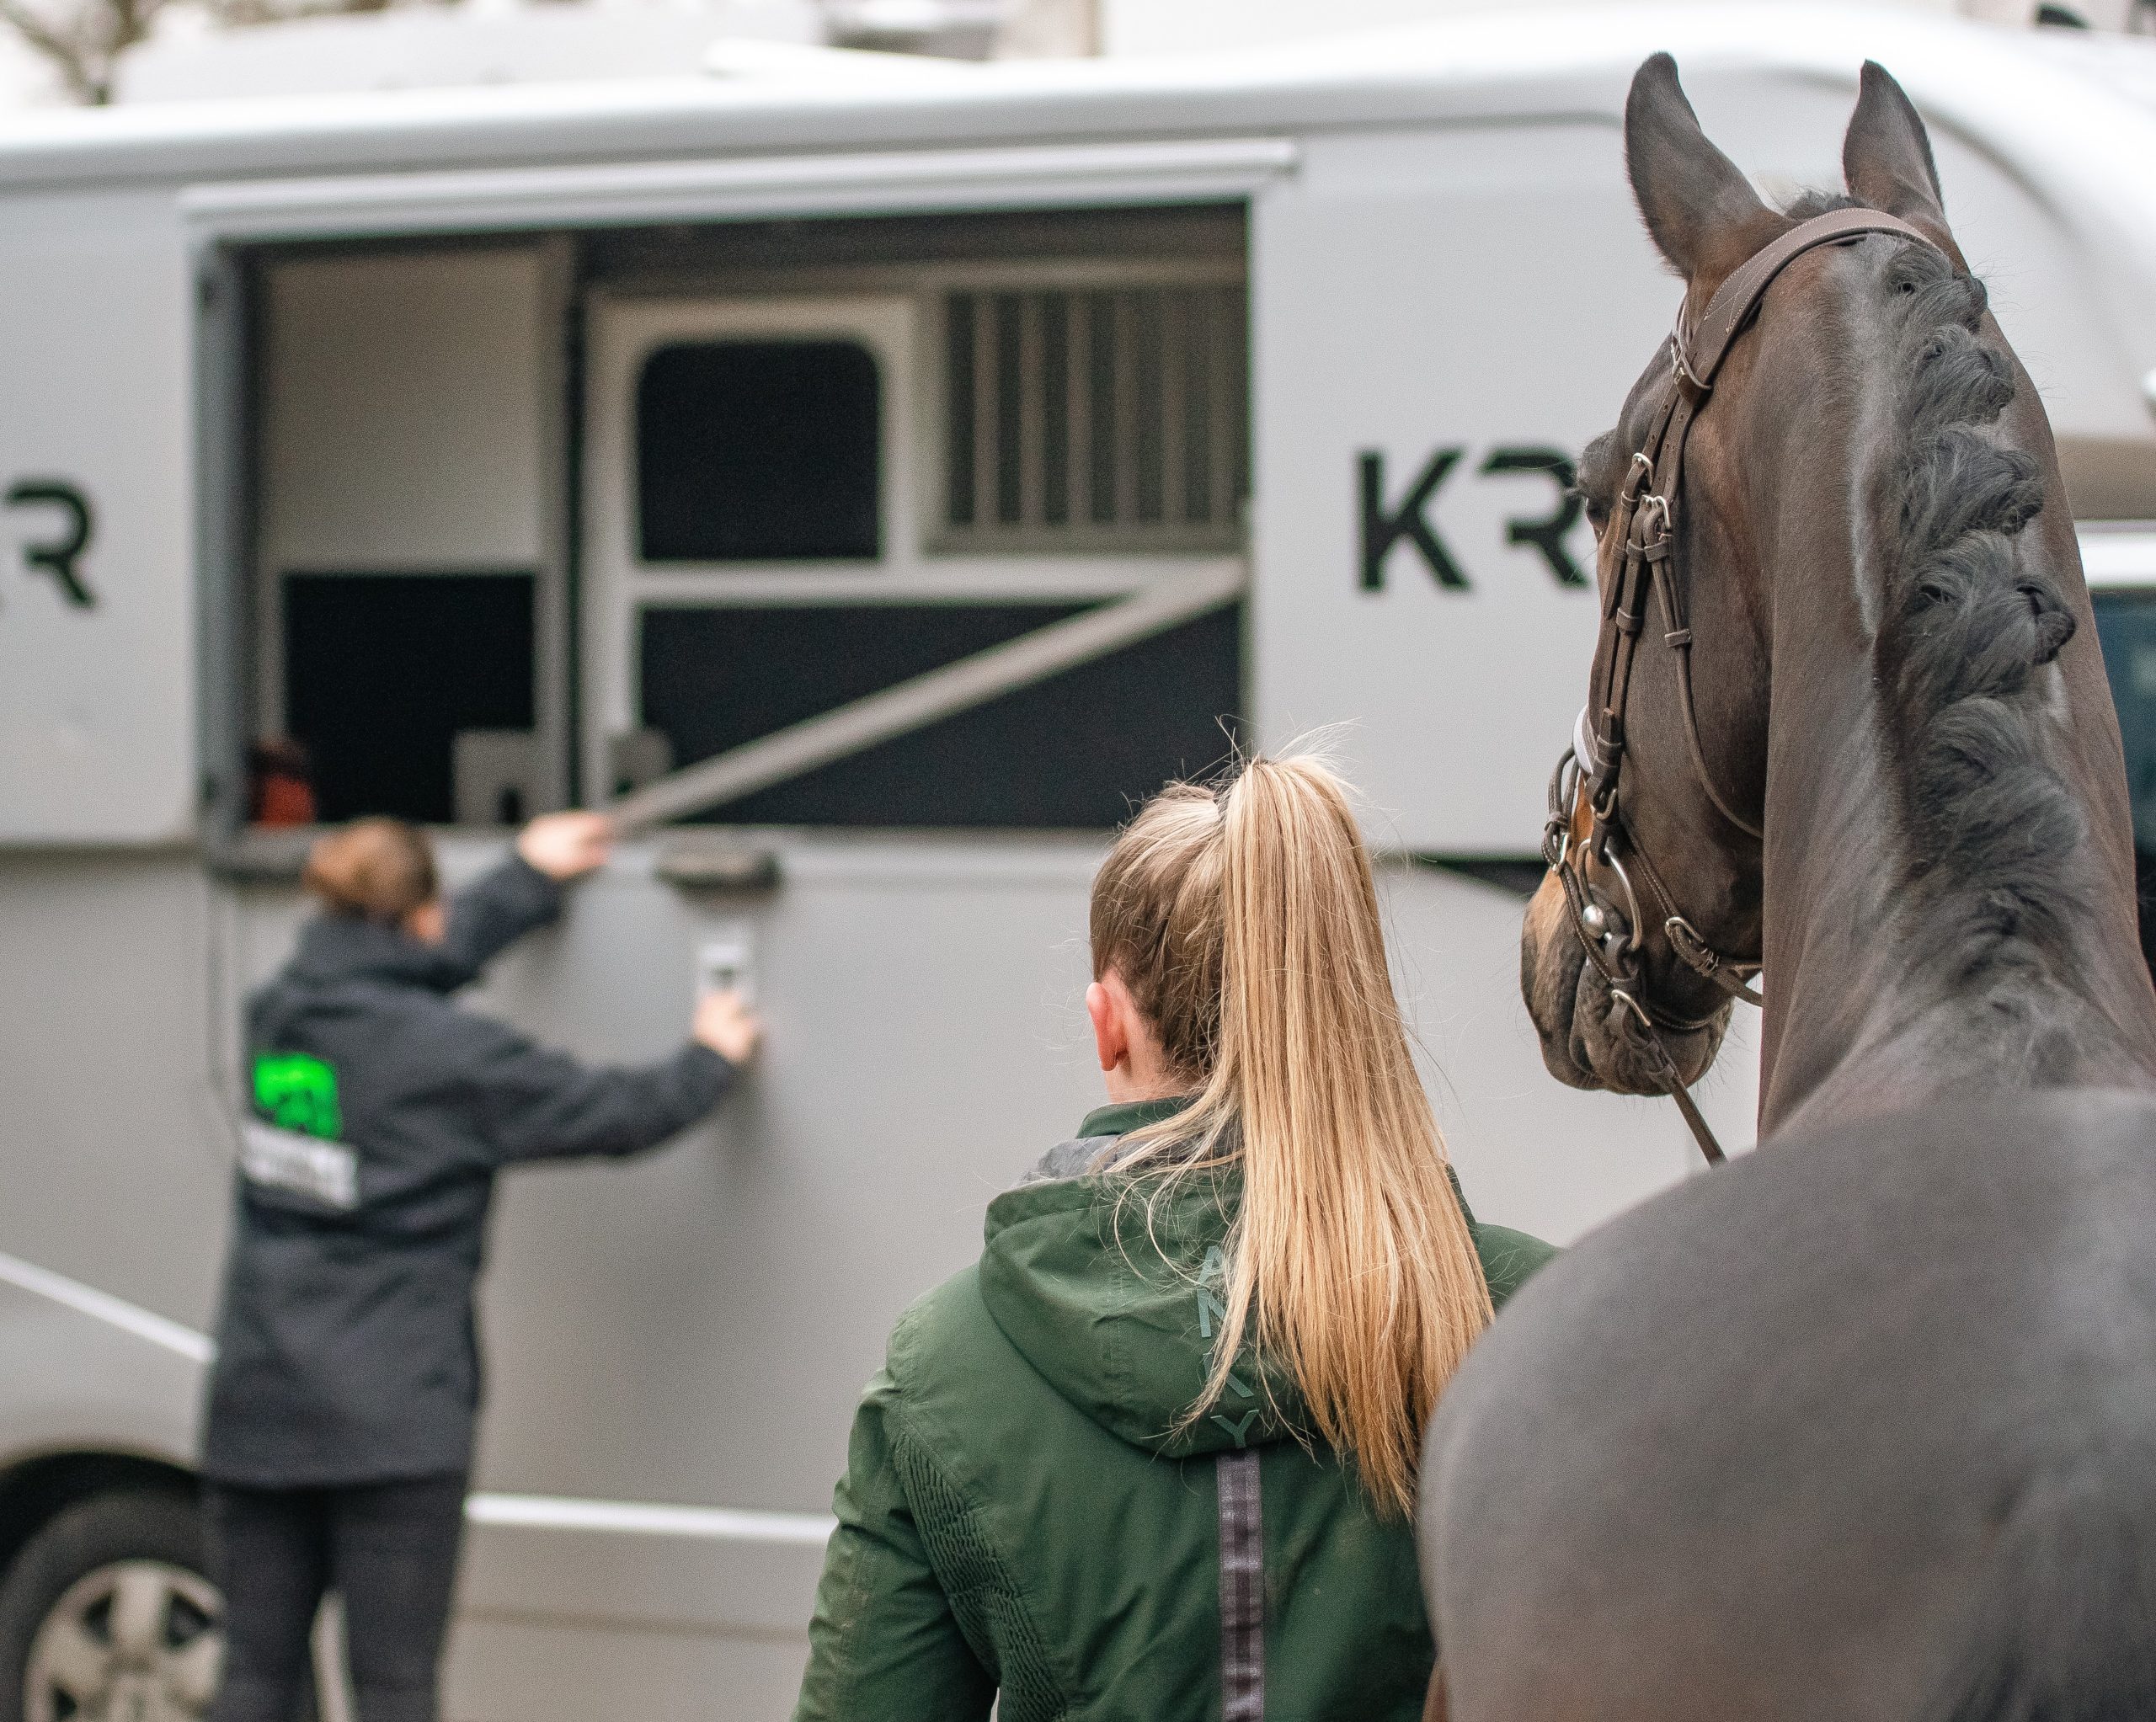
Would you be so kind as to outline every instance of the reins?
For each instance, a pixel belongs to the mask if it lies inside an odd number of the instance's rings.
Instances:
[[[1700,739],[1691,674],[1688,595],[1677,552],[1676,523],[1686,438],[1708,401],[1722,361],[1755,317],[1768,291],[1788,264],[1813,249],[1881,232],[1933,244],[1913,226],[1876,210],[1841,209],[1802,221],[1753,254],[1721,284],[1687,334],[1683,311],[1670,339],[1671,374],[1641,447],[1634,455],[1608,527],[1624,546],[1621,565],[1605,591],[1588,701],[1551,779],[1543,857],[1564,888],[1571,923],[1585,953],[1640,1026],[1657,1083],[1677,1104],[1708,1163],[1719,1165],[1726,1156],[1688,1090],[1662,1036],[1705,1029],[1715,1018],[1676,1016],[1646,996],[1643,943],[1650,926],[1658,926],[1677,958],[1732,1000],[1763,1004],[1746,980],[1759,966],[1716,952],[1684,914],[1622,817],[1620,790],[1630,677],[1650,600],[1660,604],[1665,643],[1674,653],[1687,752],[1700,786],[1721,818],[1753,840],[1764,840],[1764,824],[1740,813],[1714,782]],[[1621,888],[1621,906],[1598,897],[1584,871],[1590,858]],[[1593,823],[1585,839],[1575,842],[1572,832],[1582,793]]]

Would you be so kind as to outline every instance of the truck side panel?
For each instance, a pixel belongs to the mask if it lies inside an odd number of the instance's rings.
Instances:
[[[7,1024],[6,1058],[0,1064],[0,1251],[71,1277],[199,1330],[211,1319],[231,1199],[230,1171],[236,1138],[219,1085],[237,1004],[211,982],[212,899],[197,859],[184,852],[47,852],[0,854],[0,1021]]]
[[[14,195],[0,207],[0,395],[7,403],[0,419],[0,842],[128,842],[185,836],[192,822],[195,781],[190,546],[189,271],[170,195],[125,189],[65,195]]]
[[[1260,723],[1267,739],[1337,722],[1351,774],[1383,812],[1379,841],[1426,854],[1530,856],[1540,844],[1542,784],[1582,696],[1596,622],[1591,535],[1566,493],[1577,452],[1606,425],[1677,306],[1678,285],[1660,272],[1630,212],[1614,125],[1568,122],[1320,136],[1307,141],[1303,171],[1254,200],[1252,253],[1257,509],[1253,631]]]

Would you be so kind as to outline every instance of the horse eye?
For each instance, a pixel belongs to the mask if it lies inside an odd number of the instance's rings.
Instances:
[[[1598,494],[1589,494],[1583,497],[1586,516],[1593,532],[1598,537],[1605,529],[1610,517],[1610,509],[1606,500]]]

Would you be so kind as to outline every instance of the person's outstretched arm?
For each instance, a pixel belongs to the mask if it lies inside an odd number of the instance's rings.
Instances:
[[[525,934],[558,919],[563,902],[563,886],[602,866],[611,846],[611,826],[603,815],[583,811],[542,815],[523,828],[511,856],[451,898],[443,954],[473,977],[491,958]]]
[[[897,1390],[887,1372],[871,1383],[853,1425],[846,1474],[836,1490],[834,1506],[839,1522],[829,1544],[810,1629],[811,1656],[792,1719],[799,1722],[984,1722],[996,1697],[995,1682],[962,1634],[942,1586],[931,1566],[891,1450]]]
[[[447,904],[447,926],[440,948],[442,959],[474,979],[493,957],[522,936],[558,918],[564,898],[562,886],[514,854],[452,895]]]
[[[540,1046],[503,1025],[487,1021],[463,1064],[483,1133],[503,1163],[548,1159],[630,1155],[657,1146],[707,1115],[716,1106],[733,1080],[735,1064],[713,1048],[694,1041],[656,1065],[635,1069],[587,1067],[563,1053]]]

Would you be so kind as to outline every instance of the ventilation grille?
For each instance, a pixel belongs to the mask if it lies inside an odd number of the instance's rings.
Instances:
[[[1241,285],[1181,285],[1091,291],[953,291],[946,300],[945,477],[940,547],[1053,552],[1229,550],[1240,547],[1247,477],[1245,294]]]

